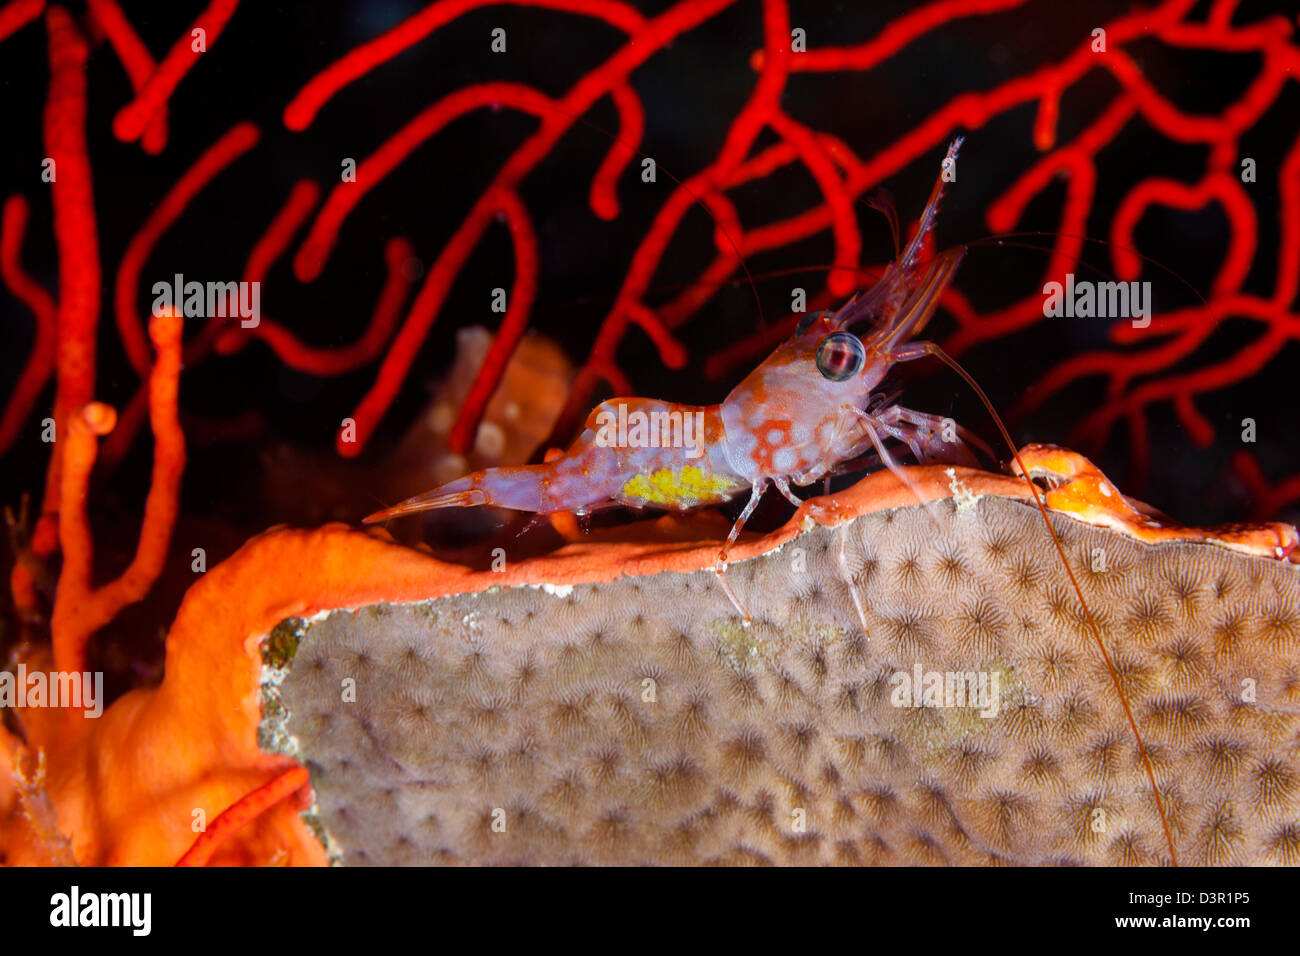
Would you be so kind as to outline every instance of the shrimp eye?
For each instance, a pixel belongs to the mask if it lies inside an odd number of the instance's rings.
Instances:
[[[847,332],[839,331],[833,333],[823,340],[818,350],[816,362],[818,369],[823,377],[831,381],[844,381],[856,375],[863,367],[866,356],[864,346],[856,336]]]
[[[796,327],[795,336],[798,337],[806,333],[815,321],[826,314],[824,311],[812,313],[805,313],[800,319]]]

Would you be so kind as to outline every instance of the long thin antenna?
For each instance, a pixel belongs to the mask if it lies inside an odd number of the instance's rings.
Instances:
[[[1085,615],[1086,620],[1107,667],[1122,707],[1137,744],[1139,754],[1149,781],[1170,854],[1172,865],[1178,866],[1175,846],[1150,759],[1130,705],[1123,691],[1118,674],[1103,641],[1100,629],[1085,599],[1080,585],[1049,516],[1039,488],[1033,481],[1008,431],[985,392],[970,374],[938,345],[931,342],[916,342],[925,352],[938,358],[960,375],[976,394],[990,414],[1014,458],[1041,514]]]

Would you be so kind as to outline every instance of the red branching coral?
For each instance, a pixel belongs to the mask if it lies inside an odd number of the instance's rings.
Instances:
[[[865,160],[831,133],[808,128],[786,113],[779,101],[791,74],[869,71],[945,22],[1018,8],[1023,0],[944,0],[903,15],[866,43],[791,54],[789,14],[781,1],[763,4],[764,47],[752,57],[758,80],[715,161],[678,183],[642,242],[578,377],[556,435],[571,428],[603,380],[621,392],[631,389],[615,355],[633,325],[647,333],[669,369],[683,366],[686,352],[673,333],[707,302],[712,288],[738,271],[743,257],[793,243],[829,227],[836,245],[823,302],[843,296],[855,286],[861,242],[853,203],[861,194],[924,155],[961,128],[976,129],[1022,104],[1037,104],[1034,144],[1046,154],[987,209],[989,226],[1012,230],[1028,204],[1060,173],[1068,176],[1068,194],[1045,280],[1061,277],[1079,257],[1097,182],[1097,156],[1128,122],[1143,121],[1174,141],[1210,146],[1204,178],[1193,185],[1153,176],[1134,185],[1120,203],[1111,228],[1114,268],[1123,279],[1138,276],[1141,264],[1133,245],[1133,228],[1153,204],[1192,210],[1217,202],[1231,220],[1232,240],[1206,305],[1156,315],[1134,350],[1140,331],[1116,326],[1110,334],[1118,348],[1073,356],[1047,371],[1012,413],[1026,414],[1081,377],[1105,376],[1108,398],[1081,424],[1080,436],[1104,439],[1119,419],[1128,423],[1133,460],[1144,467],[1146,416],[1152,404],[1167,401],[1198,445],[1209,444],[1215,429],[1195,408],[1195,396],[1256,372],[1290,340],[1300,240],[1300,139],[1277,175],[1283,195],[1276,289],[1268,299],[1241,292],[1256,245],[1256,213],[1236,170],[1240,137],[1274,104],[1299,59],[1292,24],[1279,17],[1234,27],[1234,2],[1217,2],[1203,24],[1187,20],[1193,3],[1178,0],[1104,23],[1109,48],[1098,54],[1085,39],[1064,59],[985,91],[962,94],[920,121],[908,135]],[[528,322],[537,282],[536,238],[517,187],[584,112],[605,95],[616,105],[622,126],[591,184],[590,206],[603,219],[618,215],[617,178],[641,147],[644,108],[626,80],[633,69],[729,5],[722,1],[682,3],[650,19],[624,3],[555,1],[534,5],[603,20],[628,35],[624,45],[557,100],[521,83],[470,84],[432,103],[361,163],[356,183],[335,186],[294,257],[295,274],[304,282],[319,277],[345,218],[386,175],[455,118],[484,107],[516,109],[538,117],[539,129],[511,155],[437,258],[355,411],[355,440],[339,441],[340,454],[358,455],[400,390],[457,274],[494,219],[504,218],[514,243],[516,280],[506,320],[452,434],[453,451],[467,450],[484,407]],[[1188,115],[1159,94],[1122,47],[1140,38],[1154,38],[1179,48],[1259,53],[1260,73],[1237,100],[1213,116]],[[224,167],[257,143],[257,129],[241,124],[219,139],[176,186],[142,228],[119,266],[115,307],[124,348],[142,376],[150,358],[134,303],[140,268],[181,211]],[[197,56],[183,37],[156,69],[114,0],[99,0],[90,8],[139,93],[113,120],[117,137],[133,141],[154,121],[153,148],[160,149],[166,100]],[[287,128],[304,130],[341,89],[485,2],[437,3],[348,54],[307,83],[283,112]],[[657,310],[644,301],[652,277],[684,214],[699,201],[718,221],[718,258],[699,274],[699,284]],[[792,163],[803,164],[822,191],[824,202],[786,221],[745,226],[725,193]],[[948,344],[955,353],[1032,325],[1043,317],[1037,294],[992,312],[978,312],[955,290],[946,303],[961,325]],[[255,333],[293,367],[333,375],[375,358],[393,323],[391,308],[382,308],[349,358],[311,354],[279,325]],[[1116,94],[1099,118],[1068,143],[1056,143],[1061,98],[1095,69],[1109,72],[1117,82]],[[1264,323],[1265,336],[1211,366],[1175,374],[1162,373],[1203,343],[1217,323],[1233,315]],[[316,185],[303,181],[261,241],[279,252],[314,204]],[[93,220],[65,228],[66,274],[93,281]],[[51,143],[80,154],[58,134],[77,128],[75,106],[61,90],[75,81],[76,67],[65,67],[47,118]],[[708,363],[716,376],[761,354],[784,327],[759,332]],[[235,5],[215,2],[194,23],[214,43]],[[89,177],[62,190],[67,219],[89,209]],[[33,17],[41,5],[13,3],[5,11],[9,29]],[[10,420],[30,401],[30,382],[12,398]],[[121,433],[128,441],[144,407],[137,399]],[[750,155],[762,130],[775,132],[779,143]],[[191,362],[206,351],[218,328],[187,349]],[[60,50],[75,50],[64,25],[50,40]],[[36,349],[27,378],[38,381],[43,352]],[[94,311],[66,306],[69,323]],[[68,363],[85,342],[68,342]]]

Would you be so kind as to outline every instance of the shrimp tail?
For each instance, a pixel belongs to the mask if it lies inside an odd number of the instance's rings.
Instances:
[[[496,506],[516,510],[546,513],[566,506],[564,495],[558,499],[549,492],[560,473],[563,461],[535,465],[498,467],[477,471],[366,517],[364,523],[370,524],[409,514],[450,507]]]
[[[448,490],[446,486],[407,499],[391,507],[369,515],[362,520],[366,524],[373,524],[404,515],[449,507],[472,507],[488,504],[488,495],[480,489],[470,488],[459,490]]]

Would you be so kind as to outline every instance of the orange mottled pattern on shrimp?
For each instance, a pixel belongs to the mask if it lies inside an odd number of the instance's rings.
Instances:
[[[541,513],[568,511],[583,514],[614,506],[683,510],[730,501],[748,490],[750,496],[721,553],[720,563],[770,483],[795,502],[789,484],[807,485],[874,451],[881,463],[898,470],[886,442],[903,445],[919,460],[971,460],[961,440],[938,441],[937,418],[881,401],[875,390],[892,364],[922,355],[901,341],[924,326],[960,261],[962,250],[940,254],[928,263],[918,263],[920,251],[930,234],[943,190],[942,176],[934,187],[915,235],[869,292],[850,301],[837,312],[803,316],[795,332],[729,393],[720,405],[690,406],[655,398],[634,397],[609,399],[591,411],[583,430],[564,454],[542,464],[481,470],[369,517],[368,522],[441,507],[491,505]],[[849,327],[867,324],[866,338],[859,338]],[[955,155],[959,140],[949,148],[949,160]]]
[[[770,484],[796,503],[790,484],[808,485],[870,455],[902,476],[888,444],[908,449],[916,460],[973,463],[973,457],[956,433],[940,427],[944,420],[889,402],[875,391],[892,364],[924,356],[929,345],[904,341],[926,325],[963,254],[961,249],[941,253],[925,263],[918,261],[934,224],[943,190],[943,176],[936,182],[913,237],[870,290],[846,303],[838,312],[803,315],[794,333],[732,390],[720,405],[690,406],[654,398],[615,398],[599,404],[588,417],[582,432],[564,454],[542,464],[481,470],[369,517],[368,522],[441,507],[491,505],[541,513],[568,511],[583,514],[614,506],[684,510],[728,501],[748,491],[750,496],[720,554],[720,564]],[[960,140],[951,145],[946,162],[955,156]],[[864,325],[862,339],[851,329]]]

